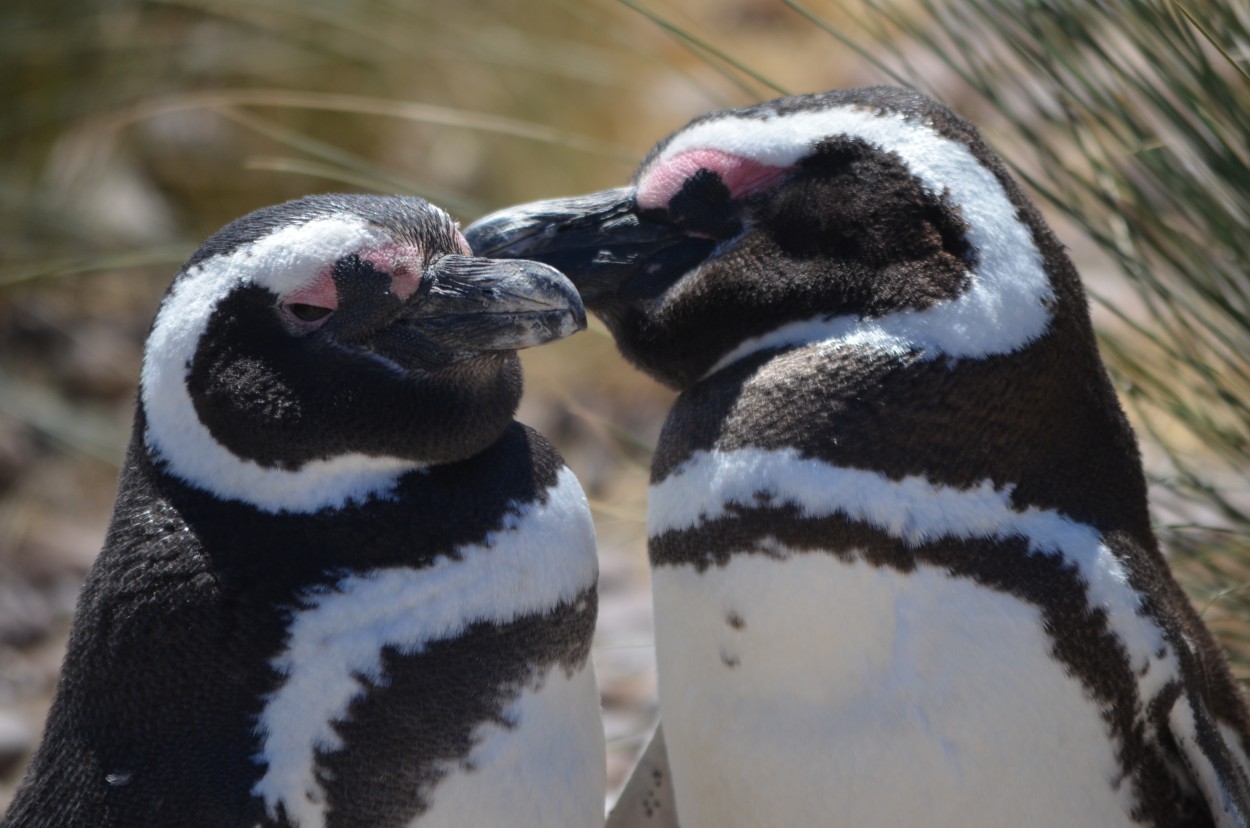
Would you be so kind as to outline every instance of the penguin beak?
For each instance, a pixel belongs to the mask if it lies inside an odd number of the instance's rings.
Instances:
[[[681,276],[708,257],[717,241],[691,236],[678,227],[640,215],[633,186],[583,196],[535,202],[507,208],[484,217],[463,232],[474,252],[484,256],[534,259],[551,265],[569,276],[590,308],[595,309],[611,299],[645,299],[659,294]]]
[[[456,353],[462,358],[485,352],[513,351],[563,338],[586,328],[585,309],[575,288],[567,278],[551,266],[532,261],[494,259],[446,254],[425,268],[421,286],[401,313],[402,325],[447,352]]]

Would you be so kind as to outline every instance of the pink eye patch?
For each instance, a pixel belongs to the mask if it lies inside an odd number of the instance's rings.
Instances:
[[[638,185],[636,198],[638,206],[643,209],[664,208],[681,189],[687,179],[701,169],[716,173],[729,190],[732,198],[736,199],[772,185],[791,168],[767,165],[749,158],[714,149],[696,149],[681,153],[650,169]]]
[[[300,290],[287,296],[285,300],[285,305],[307,305],[335,310],[338,306],[337,290],[334,283],[331,269],[327,268],[319,273],[313,282]]]
[[[376,269],[391,276],[391,292],[400,299],[406,301],[420,286],[423,268],[423,256],[420,247],[416,245],[395,245],[391,244],[361,253],[361,257],[372,264]]]
[[[378,248],[362,251],[359,256],[379,271],[390,276],[390,292],[404,302],[415,293],[420,285],[423,269],[423,258],[420,248],[415,245],[385,245]],[[339,301],[332,268],[326,267],[308,285],[284,298],[284,305],[305,305],[332,310],[338,309]]]

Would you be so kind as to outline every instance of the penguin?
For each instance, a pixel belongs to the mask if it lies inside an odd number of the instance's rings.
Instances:
[[[146,346],[132,436],[105,545],[83,588],[44,737],[3,823],[8,828],[147,826],[350,828],[357,826],[602,826],[605,768],[599,701],[589,650],[597,609],[597,566],[590,513],[579,483],[547,440],[513,419],[523,383],[516,350],[563,337],[585,327],[584,309],[570,282],[546,264],[475,258],[449,215],[418,198],[324,194],[262,209],[227,225],[190,256],[162,300]]]
[[[618,824],[655,824],[654,805],[672,790],[681,827],[818,825],[1243,826],[1250,820],[1247,708],[1224,656],[1171,574],[1152,532],[1139,451],[1097,350],[1083,287],[1059,241],[972,125],[921,93],[876,87],[796,96],[699,117],[654,147],[627,188],[506,208],[465,230],[477,255],[516,256],[550,263],[568,274],[630,362],[678,391],[654,453],[647,512],[663,742],[648,755],[629,807],[654,812],[625,815]]]

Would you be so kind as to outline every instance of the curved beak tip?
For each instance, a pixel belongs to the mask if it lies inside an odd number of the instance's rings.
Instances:
[[[414,299],[405,315],[409,325],[415,325],[446,348],[460,352],[510,351],[539,345],[569,336],[585,328],[587,323],[585,306],[575,286],[561,271],[548,264],[524,259],[493,259],[448,254],[427,269],[425,291]]]
[[[522,265],[532,287],[532,297],[535,303],[547,306],[545,311],[536,309],[532,316],[534,327],[532,345],[564,338],[587,328],[587,313],[581,297],[573,283],[561,272],[550,265],[526,260],[514,260],[513,264]]]
[[[587,329],[587,317],[584,309],[579,300],[576,306],[570,306],[562,315],[561,321],[553,339],[562,339]]]

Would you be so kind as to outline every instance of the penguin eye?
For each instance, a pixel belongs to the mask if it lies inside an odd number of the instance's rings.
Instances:
[[[304,322],[316,322],[322,320],[330,315],[334,309],[316,305],[300,303],[290,303],[285,306],[290,313],[297,319]]]
[[[738,232],[741,226],[732,192],[717,172],[703,168],[687,178],[679,190],[671,198],[668,205],[668,214],[675,223],[693,235],[717,239],[730,238]]]

